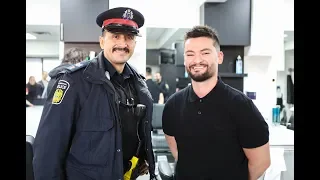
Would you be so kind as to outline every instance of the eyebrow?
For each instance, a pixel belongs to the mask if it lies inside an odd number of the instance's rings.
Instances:
[[[205,49],[200,50],[200,52],[206,51],[210,51],[211,53],[212,50],[208,48],[203,48]],[[184,53],[194,53],[194,51],[190,50],[188,50]]]

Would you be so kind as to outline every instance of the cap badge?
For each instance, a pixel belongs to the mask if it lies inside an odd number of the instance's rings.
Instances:
[[[126,10],[125,11],[122,17],[125,19],[129,19],[132,20],[133,18],[133,14],[132,10],[128,9]]]

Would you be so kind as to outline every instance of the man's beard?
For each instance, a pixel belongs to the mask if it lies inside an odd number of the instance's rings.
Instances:
[[[190,68],[186,68],[187,72],[191,78],[193,80],[197,82],[201,82],[205,81],[210,78],[215,74],[215,72],[213,68],[213,64],[212,66],[207,66],[207,70],[204,73],[200,74],[192,74],[190,69],[192,69],[192,65]]]

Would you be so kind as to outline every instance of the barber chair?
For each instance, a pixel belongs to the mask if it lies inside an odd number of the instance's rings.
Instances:
[[[155,159],[158,164],[158,168],[159,174],[162,180],[171,180],[175,179],[173,177],[174,173],[166,157],[166,160],[160,160],[159,156],[172,156],[169,147],[165,138],[165,134],[163,133],[162,126],[162,115],[164,107],[164,104],[154,104],[153,107],[152,128],[153,126],[152,137],[152,143],[155,156],[156,159]]]
[[[33,165],[33,147],[34,137],[30,135],[26,135],[26,180],[34,180]]]

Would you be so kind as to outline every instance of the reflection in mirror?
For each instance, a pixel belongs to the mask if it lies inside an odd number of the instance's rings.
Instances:
[[[281,113],[280,117],[281,121],[281,124],[286,126],[290,129],[294,129],[294,94],[294,31],[285,31],[284,34],[284,50],[285,66],[284,71],[278,71],[277,74],[277,105],[280,105],[281,109]]]

